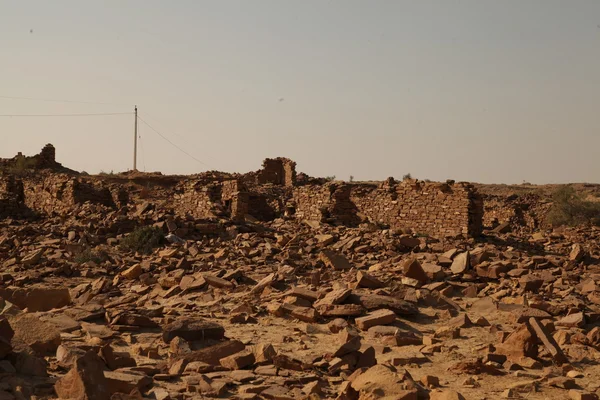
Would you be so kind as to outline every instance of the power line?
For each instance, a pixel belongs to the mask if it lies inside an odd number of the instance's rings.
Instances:
[[[193,144],[184,136],[173,131],[170,131],[169,133],[178,137],[185,144],[187,149],[197,150],[194,152],[198,153],[197,148],[197,146]],[[158,126],[162,125],[161,123],[154,118],[150,116],[146,113],[144,113],[145,117],[146,118],[154,123],[160,125]],[[214,158],[209,155],[204,156],[214,161]]]
[[[85,104],[108,105],[115,105],[122,106],[127,104],[122,104],[103,102],[82,101],[74,100],[63,100],[53,99],[33,98],[27,97],[5,96],[0,96],[0,98],[6,99],[19,100],[24,100],[37,101],[48,102],[71,103]]]
[[[163,139],[180,151],[185,154],[199,163],[204,165],[208,167],[210,167],[209,165],[203,162],[187,152],[178,146],[154,128],[148,123],[145,120],[138,116],[138,119],[141,121],[157,134]]]
[[[119,113],[95,113],[73,114],[8,114],[0,115],[0,117],[79,117],[98,116],[121,115],[131,115],[134,113],[128,112],[123,112]]]

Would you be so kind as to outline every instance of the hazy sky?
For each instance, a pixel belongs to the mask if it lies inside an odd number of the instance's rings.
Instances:
[[[110,105],[0,99],[0,114],[58,114],[131,112],[137,103],[142,119],[206,165],[200,164],[171,146],[142,123],[138,168],[167,173],[190,173],[213,169],[244,172],[258,169],[264,157],[286,156],[297,161],[298,169],[313,175],[362,180],[401,176],[408,172],[421,179],[519,183],[524,180],[536,183],[577,181],[600,182],[600,1],[505,0],[373,1],[297,0],[176,0],[54,1],[0,0],[0,96],[25,97],[115,103]],[[132,166],[133,115],[82,117],[0,117],[0,157],[11,157],[18,151],[36,154],[46,142],[56,144],[58,161],[71,168],[93,172],[128,169]]]

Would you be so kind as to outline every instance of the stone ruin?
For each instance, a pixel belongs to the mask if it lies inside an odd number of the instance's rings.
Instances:
[[[439,237],[460,235],[477,236],[482,232],[483,201],[473,186],[465,183],[430,183],[414,180],[398,182],[391,178],[381,184],[331,182],[296,185],[295,163],[285,158],[266,159],[261,170],[235,179],[210,182],[186,181],[178,187],[174,200],[178,213],[196,218],[226,216],[240,222],[248,215],[259,220],[269,220],[282,216],[354,226],[367,222],[388,226],[393,229],[411,229],[415,232]]]
[[[55,147],[51,144],[46,144],[38,155],[30,156],[25,156],[20,152],[14,157],[10,159],[0,159],[0,169],[16,172],[24,172],[30,170],[51,170],[57,172],[69,172],[74,173],[75,171],[70,170],[62,166],[60,163],[56,162],[56,152]]]
[[[398,230],[409,229],[416,233],[439,237],[463,235],[476,236],[483,232],[483,199],[472,185],[465,183],[433,183],[409,179],[399,182],[392,178],[380,183],[359,183],[331,182],[301,178],[302,182],[297,182],[296,163],[286,158],[265,159],[263,169],[243,175],[221,174],[206,174],[199,178],[182,179],[167,195],[176,213],[182,216],[195,219],[228,218],[239,224],[249,217],[264,221],[283,217],[354,226],[364,223],[372,223]],[[128,204],[128,194],[124,185],[75,174],[38,171],[37,173],[18,177],[7,175],[0,182],[0,215],[9,216],[28,210],[46,214],[67,214],[80,204],[91,203],[115,209]],[[63,168],[55,160],[55,148],[47,144],[39,155],[24,158],[41,170]],[[13,165],[20,156],[2,161],[3,165]]]
[[[45,214],[66,214],[73,211],[79,205],[90,203],[115,208],[126,204],[128,200],[127,194],[122,188],[88,177],[81,176],[76,172],[64,167],[55,160],[56,151],[52,144],[47,144],[38,155],[30,156],[25,156],[20,153],[11,159],[0,159],[0,217],[16,217],[29,215],[33,212]]]

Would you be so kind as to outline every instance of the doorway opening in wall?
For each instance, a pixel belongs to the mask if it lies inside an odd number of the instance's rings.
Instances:
[[[285,215],[285,216],[290,217],[295,215],[296,213],[296,207],[294,206],[288,206],[290,205],[286,206]]]
[[[225,200],[225,210],[228,215],[231,215],[232,207],[232,201],[230,200]]]

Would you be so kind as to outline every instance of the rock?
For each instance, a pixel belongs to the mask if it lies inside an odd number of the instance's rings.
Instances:
[[[586,324],[585,323],[585,318],[583,312],[578,312],[569,315],[555,322],[555,326],[574,327],[581,327]]]
[[[492,230],[495,233],[508,233],[512,230],[509,222],[505,222],[503,223],[502,223]]]
[[[271,344],[259,344],[254,346],[252,350],[255,358],[255,363],[268,363],[272,361],[273,357],[277,355],[277,354],[274,348]]]
[[[12,350],[11,340],[14,336],[14,332],[8,320],[4,317],[0,317],[0,359],[2,359],[8,355]]]
[[[328,305],[337,305],[343,302],[349,297],[352,292],[350,289],[338,289],[327,293],[324,297],[318,300],[314,304],[314,306],[317,307]]]
[[[252,288],[251,292],[253,293],[257,293],[261,292],[265,288],[271,285],[275,282],[276,275],[275,273],[271,273],[262,279]]]
[[[406,301],[389,296],[372,294],[364,294],[353,294],[348,301],[352,303],[361,305],[368,310],[387,309],[394,311],[397,314],[401,316],[409,316],[418,314],[418,310],[415,305]]]
[[[189,341],[213,339],[219,340],[224,338],[225,331],[223,327],[217,323],[197,318],[182,318],[163,327],[163,339],[167,344],[177,336]]]
[[[335,241],[335,237],[333,235],[327,234],[323,234],[325,235],[315,235],[315,239],[317,239],[317,243],[322,246],[327,246]]]
[[[363,271],[358,271],[357,276],[357,284],[356,282],[357,287],[376,289],[379,288],[384,287],[385,285],[377,279]]]
[[[470,269],[470,256],[469,252],[465,252],[460,254],[455,257],[450,268],[453,274],[461,274],[465,272]]]
[[[47,377],[48,373],[47,372],[48,364],[45,359],[27,351],[20,351],[16,357],[15,368],[18,373],[24,375],[40,377]]]
[[[158,324],[148,317],[143,315],[130,313],[120,313],[111,320],[111,325],[118,325],[144,327],[151,328],[158,327]]]
[[[368,346],[360,355],[358,361],[355,368],[369,368],[377,364],[376,353],[374,346]]]
[[[335,270],[345,270],[350,269],[353,267],[344,256],[340,254],[330,250],[323,250],[320,254],[319,258],[326,266]]]
[[[421,243],[419,239],[420,238],[413,237],[409,235],[401,235],[399,239],[399,245],[405,247],[409,249],[412,249],[418,247]]]
[[[365,313],[365,309],[362,305],[354,304],[343,304],[339,305],[322,305],[314,306],[319,314],[324,317],[350,317],[363,315]]]
[[[518,360],[524,357],[531,357],[533,358],[537,356],[537,347],[536,338],[531,333],[526,325],[521,325],[518,329],[513,332],[501,343],[496,345],[496,351],[498,354],[502,354],[514,360]]]
[[[373,398],[416,399],[417,386],[408,373],[406,372],[399,374],[395,370],[390,367],[378,364],[370,368],[358,376],[351,382],[351,386],[355,391],[359,392],[359,396],[364,399]]]
[[[139,278],[142,273],[142,268],[140,264],[135,264],[121,273],[121,274],[125,279],[132,280]]]
[[[443,271],[442,267],[439,265],[428,263],[424,263],[420,265],[422,269],[430,280],[434,280],[434,281],[443,279],[445,277],[445,273]]]
[[[103,400],[110,400],[110,394],[107,380],[104,375],[102,361],[94,352],[89,352],[77,359],[72,369],[63,377],[56,381],[54,388],[59,399]]]
[[[555,377],[548,379],[547,383],[548,385],[565,389],[573,389],[577,388],[577,385],[573,379],[565,377],[559,376],[560,377]]]
[[[586,337],[589,343],[595,346],[599,346],[600,344],[600,326],[599,328],[598,326],[593,328],[587,333]]]
[[[132,367],[136,366],[136,361],[131,357],[129,353],[123,353],[115,352],[110,345],[105,345],[100,348],[99,355],[108,367],[109,369],[114,370],[121,368]]]
[[[81,324],[77,321],[65,314],[60,314],[58,315],[52,315],[48,317],[44,317],[40,318],[41,320],[52,324],[55,328],[61,332],[68,333],[76,331],[81,328]]]
[[[461,394],[453,390],[449,390],[437,391],[431,391],[429,399],[432,400],[466,400],[464,396]]]
[[[175,359],[173,361],[183,358],[188,363],[199,361],[212,365],[220,365],[220,360],[230,355],[243,351],[246,348],[242,342],[235,340],[227,340],[229,341],[220,342],[211,346],[203,348],[199,350],[194,350]]]
[[[579,390],[572,389],[568,392],[570,400],[598,400],[599,396],[593,393],[586,392]]]
[[[536,292],[540,290],[544,283],[544,280],[535,276],[527,274],[519,278],[519,285],[523,290],[527,291]]]
[[[89,338],[97,338],[103,340],[112,338],[115,334],[115,331],[111,330],[111,329],[104,325],[81,322],[81,326],[83,331],[87,334]]]
[[[432,388],[439,387],[440,383],[439,382],[439,378],[435,376],[428,375],[424,375],[420,380],[423,385],[428,388]]]
[[[245,368],[254,364],[255,360],[254,354],[248,351],[243,351],[220,359],[220,364],[225,368],[232,370],[237,370]]]
[[[390,324],[396,320],[396,315],[393,311],[385,309],[381,309],[372,312],[367,315],[363,317],[356,318],[355,321],[358,328],[362,330],[367,330],[373,326]]]
[[[35,250],[24,257],[22,258],[21,263],[26,266],[35,265],[39,263],[43,254],[45,250],[44,248],[40,248],[40,249]]]
[[[358,351],[361,347],[361,340],[360,336],[351,333],[347,330],[343,330],[338,335],[341,346],[333,353],[333,357],[341,357],[347,354]]]
[[[225,279],[220,278],[209,274],[204,274],[203,277],[208,284],[214,287],[219,288],[228,288],[230,289],[234,287],[233,283]]]
[[[152,379],[145,374],[144,373],[124,368],[113,371],[105,371],[104,374],[106,381],[107,388],[110,393],[130,393],[136,389],[144,393],[152,384]]]
[[[69,290],[65,288],[32,287],[26,288],[14,288],[10,287],[8,288],[0,289],[0,297],[14,304],[22,309],[26,309],[30,312],[47,311],[51,310],[55,308],[60,308],[71,304],[71,300]]]
[[[403,264],[402,268],[405,276],[416,280],[423,284],[428,282],[429,278],[427,274],[426,274],[418,260],[414,258],[408,258]]]
[[[56,354],[56,358],[58,363],[61,367],[70,369],[74,366],[76,361],[87,353],[83,348],[61,345],[57,348]]]
[[[585,256],[585,252],[582,247],[581,245],[576,243],[577,244],[573,244],[571,251],[569,255],[569,259],[572,261],[577,262],[581,261],[584,257]]]
[[[301,321],[308,322],[316,322],[319,317],[319,313],[314,308],[310,307],[302,307],[284,303],[281,305],[281,309],[287,313],[291,316]]]
[[[329,329],[332,333],[337,333],[341,331],[349,326],[347,321],[345,319],[341,318],[336,318],[328,323],[327,325]]]
[[[319,299],[319,294],[315,291],[300,287],[293,287],[288,293],[288,295],[297,297],[308,301],[312,303]]]
[[[24,343],[31,347],[39,356],[50,355],[54,355],[58,347],[61,343],[61,337],[59,331],[51,324],[42,321],[33,314],[21,314],[10,319],[10,323],[14,331],[13,343],[16,341]]]
[[[539,340],[543,343],[547,350],[551,355],[556,363],[560,365],[564,363],[568,363],[568,359],[563,352],[552,336],[548,333],[544,326],[535,318],[529,318],[529,325]]]

